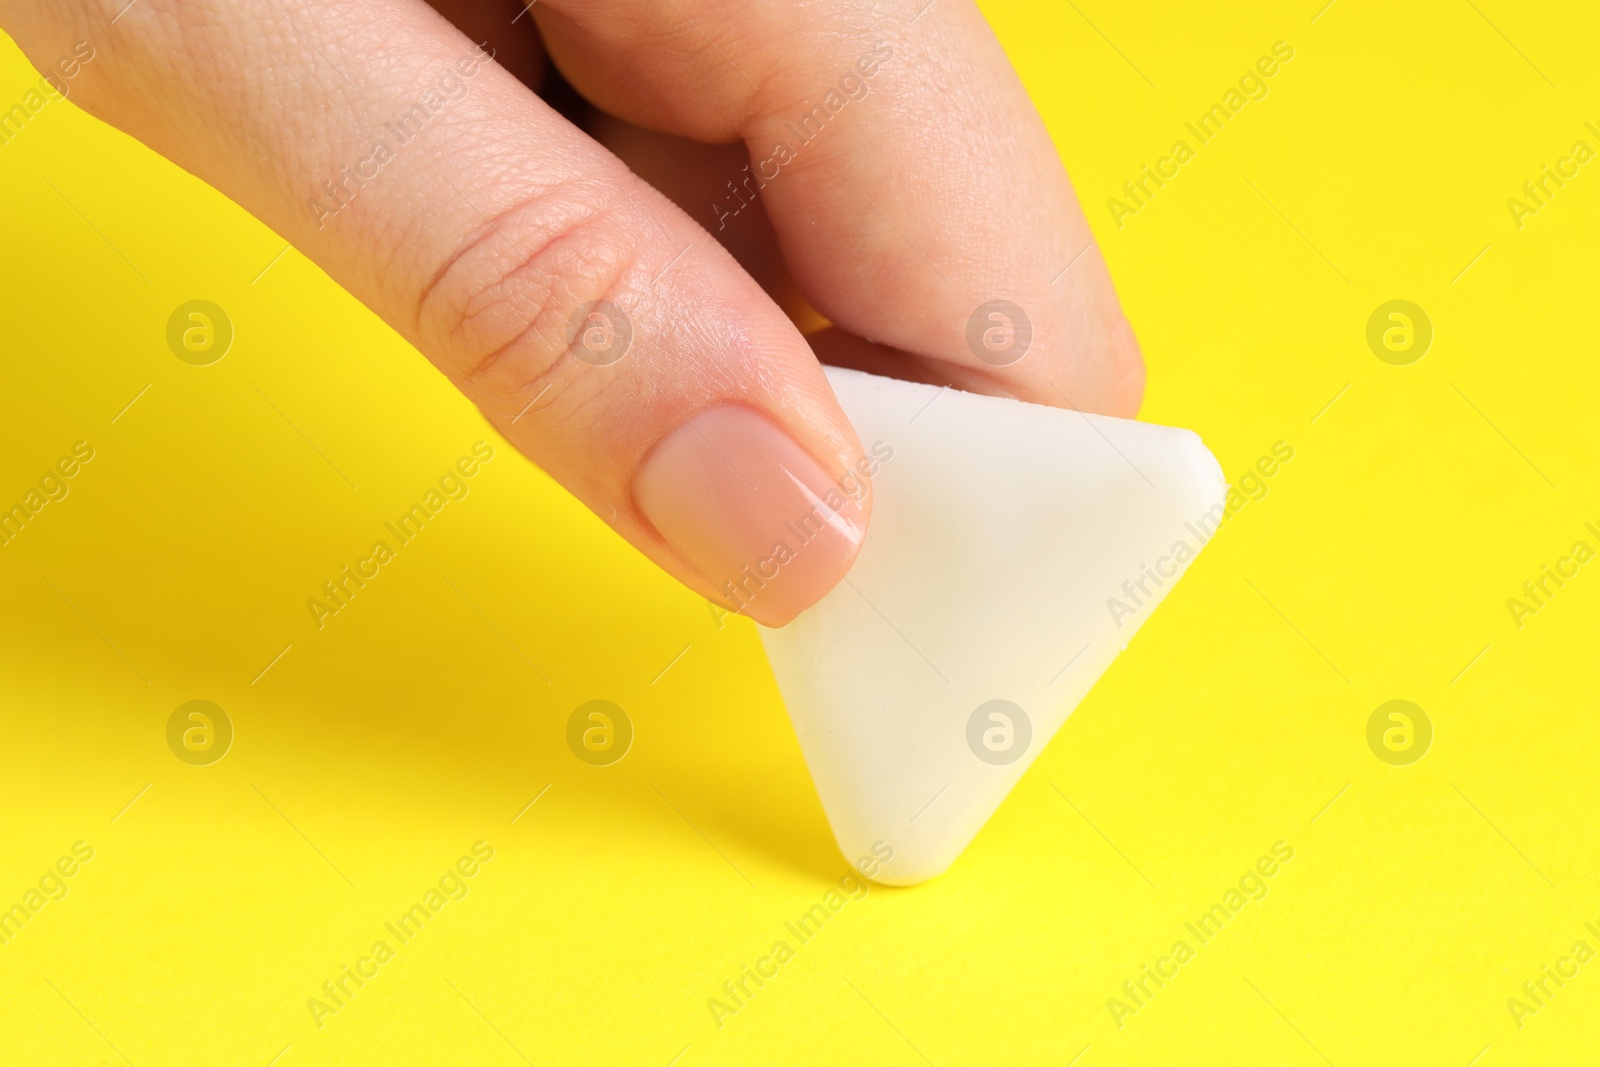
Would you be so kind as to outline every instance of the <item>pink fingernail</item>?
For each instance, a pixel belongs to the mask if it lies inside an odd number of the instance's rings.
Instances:
[[[719,589],[725,603],[767,625],[781,625],[829,591],[849,569],[864,537],[865,520],[857,500],[865,494],[864,481],[837,482],[825,468],[767,417],[748,407],[729,404],[702,411],[668,434],[650,452],[633,478],[634,503],[670,544]]]

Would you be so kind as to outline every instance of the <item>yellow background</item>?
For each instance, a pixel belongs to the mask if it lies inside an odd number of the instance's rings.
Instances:
[[[1144,419],[1196,428],[1234,478],[1281,439],[1296,455],[1234,520],[1072,717],[962,859],[936,882],[854,901],[719,1030],[706,1004],[844,872],[751,624],[717,619],[503,443],[470,490],[319,633],[303,604],[489,430],[439,374],[297,253],[278,237],[189,176],[66,104],[52,104],[0,151],[6,242],[1,267],[0,503],[10,504],[80,438],[97,456],[0,556],[0,905],[19,898],[78,839],[96,855],[0,953],[0,1063],[17,1064],[519,1063],[1012,1063],[1531,1064],[1595,1055],[1600,962],[1591,962],[1519,1030],[1505,1003],[1600,921],[1595,702],[1600,566],[1589,566],[1519,631],[1505,602],[1599,520],[1593,343],[1600,167],[1592,163],[1519,231],[1504,203],[1600,119],[1592,8],[1508,3],[1134,5],[990,2],[988,14],[1053,130],[1151,366]],[[319,1030],[305,1003],[480,838],[497,850],[470,886]],[[1120,231],[1104,203],[1281,39],[1296,52],[1253,101]],[[1106,1005],[1279,839],[1296,849],[1269,888],[1119,1029]],[[580,765],[562,740],[570,710],[596,696],[624,706],[638,731],[631,753],[610,769]],[[226,307],[238,334],[226,359],[202,369],[175,360],[163,338],[171,309],[195,297]],[[197,697],[222,705],[237,728],[232,751],[212,767],[185,766],[166,747],[167,716]],[[1431,352],[1407,368],[1380,363],[1363,336],[1372,309],[1395,297],[1421,304],[1436,327]],[[1372,709],[1396,697],[1419,703],[1436,729],[1431,752],[1406,768],[1380,763],[1364,740]],[[19,99],[36,77],[8,42],[0,53],[0,103]]]

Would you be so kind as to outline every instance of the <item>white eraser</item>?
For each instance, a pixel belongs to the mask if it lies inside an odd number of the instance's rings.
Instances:
[[[828,368],[832,388],[876,463],[870,529],[846,580],[787,626],[760,633],[826,814],[845,857],[876,881],[905,886],[939,875],[958,856],[1212,535],[1221,521],[1226,484],[1214,456],[1188,431]]]

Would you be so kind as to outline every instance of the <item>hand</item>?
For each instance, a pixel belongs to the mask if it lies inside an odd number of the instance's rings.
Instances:
[[[817,357],[862,369],[1111,414],[1133,415],[1144,383],[1138,351],[1050,139],[981,15],[968,1],[783,3],[748,0],[541,0],[526,13],[511,0],[133,0],[0,0],[0,26],[81,105],[211,183],[285,237],[416,346],[475,403],[502,434],[659,565],[702,595],[779,626],[833,587],[853,561],[871,511],[864,451],[823,376]],[[530,91],[550,61],[599,112],[588,123],[632,168]],[[733,586],[807,515],[820,530],[748,597],[729,597]],[[83,40],[94,54],[64,83],[55,64]],[[832,325],[804,338],[779,303],[805,321],[807,302]]]

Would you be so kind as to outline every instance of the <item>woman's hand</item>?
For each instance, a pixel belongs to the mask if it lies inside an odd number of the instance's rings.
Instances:
[[[780,625],[827,592],[851,565],[870,514],[869,461],[824,378],[817,357],[884,373],[1120,415],[1136,412],[1144,379],[1138,351],[1049,137],[983,18],[967,0],[760,2],[756,0],[541,0],[527,12],[510,0],[45,0],[0,0],[0,23],[46,75],[83,40],[94,54],[66,83],[72,100],[214,185],[283,235],[429,357],[513,443],[670,574],[721,604],[745,567],[771,557],[788,524],[810,516],[822,526],[744,607],[763,624]],[[599,112],[581,130],[529,90],[550,60]],[[807,339],[792,322],[808,304],[833,324]]]

